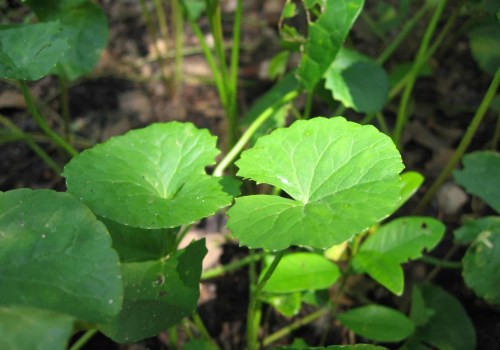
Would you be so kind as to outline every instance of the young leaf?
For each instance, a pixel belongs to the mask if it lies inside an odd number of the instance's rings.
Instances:
[[[242,244],[252,248],[263,248],[271,250],[279,250],[294,245],[308,246],[323,249],[345,241],[391,213],[400,199],[399,174],[403,167],[399,153],[389,137],[379,132],[373,126],[362,126],[339,117],[330,119],[316,118],[306,121],[297,121],[289,128],[276,130],[271,135],[260,138],[254,147],[244,152],[237,164],[240,176],[252,179],[259,183],[268,183],[285,191],[292,199],[266,195],[248,196],[236,199],[236,204],[228,211],[229,221],[227,225]]]
[[[55,22],[21,25],[16,25],[0,28],[0,78],[23,80],[37,80],[43,77],[49,73],[64,55],[69,48],[66,38],[60,36],[61,26],[59,22]]]
[[[479,197],[494,209],[500,213],[500,154],[496,152],[486,151],[480,151],[467,154],[463,158],[464,168],[453,173],[456,182],[462,186],[470,193]]]
[[[332,92],[333,98],[341,102],[346,107],[352,108],[356,111],[366,113],[373,113],[381,111],[386,102],[388,97],[389,85],[388,77],[383,68],[372,59],[357,52],[344,48],[339,51],[339,53],[324,75],[326,80],[325,87]]]
[[[17,307],[0,307],[0,349],[7,350],[20,350],[24,349],[41,350],[49,349],[52,350],[63,350],[67,349],[67,344],[73,330],[73,318],[66,315],[50,311],[36,309]]]
[[[397,342],[403,340],[413,333],[414,329],[414,325],[408,317],[399,311],[384,306],[376,305],[367,305],[350,310],[338,316],[339,319],[344,325],[355,333],[368,339],[385,342]]]
[[[97,145],[73,158],[64,169],[68,191],[75,194],[99,215],[123,224],[143,228],[170,228],[190,223],[212,214],[221,208],[230,204],[235,193],[227,193],[228,183],[237,181],[226,178],[218,178],[206,175],[205,166],[211,165],[218,151],[215,147],[215,137],[211,136],[207,130],[200,130],[190,123],[171,122],[163,124],[154,124],[142,129],[131,131],[122,136],[115,137],[102,144]]]
[[[69,80],[73,80],[93,70],[99,59],[101,52],[106,45],[108,37],[108,29],[106,16],[100,7],[90,1],[80,0],[73,0],[51,1],[49,5],[46,1],[26,0],[27,5],[31,7],[39,19],[44,22],[58,20],[62,26],[62,36],[68,39],[68,43],[71,47],[66,54],[59,62],[56,73]]]
[[[373,251],[359,251],[355,256],[352,263],[357,272],[369,274],[372,278],[381,284],[395,294],[399,296],[402,295],[404,287],[404,276],[403,271],[398,261],[391,257],[379,252]]]
[[[40,308],[62,312],[90,322],[102,322],[117,314],[121,307],[122,299],[122,286],[118,256],[111,246],[111,239],[104,225],[80,202],[68,194],[45,190],[32,191],[26,188],[0,193],[0,247],[0,305],[15,305]]]
[[[333,285],[340,276],[340,272],[337,266],[327,259],[320,255],[313,253],[299,252],[301,253],[292,253],[284,256],[271,276],[264,287],[263,291],[271,293],[290,293],[308,290],[324,289]],[[264,269],[261,274],[261,278],[264,275],[266,270]]]
[[[477,295],[483,298],[490,303],[500,305],[500,231],[493,232],[489,231],[485,231],[478,236],[476,240],[468,249],[463,259],[463,276],[466,283]]]
[[[500,216],[487,216],[479,219],[471,220],[466,221],[463,226],[458,229],[454,231],[455,242],[465,244],[470,243],[476,239],[481,233],[486,232],[495,232],[500,233]]]
[[[424,178],[419,172],[409,171],[402,174],[400,178],[401,182],[400,181],[401,191],[401,199],[398,205],[398,208],[404,204],[420,187],[424,180]]]
[[[292,317],[298,314],[300,310],[302,304],[302,300],[301,293],[297,293],[283,294],[271,294],[265,293],[261,295],[260,299],[265,302],[271,305],[279,312],[286,317]]]
[[[427,323],[416,328],[413,338],[420,341],[431,345],[437,349],[442,350],[452,349],[455,350],[470,350],[476,348],[476,336],[474,327],[465,310],[458,300],[452,295],[438,287],[431,285],[424,285],[420,289],[426,308],[430,309],[434,312]]]
[[[136,341],[159,334],[163,330],[174,325],[193,312],[196,307],[199,294],[199,284],[202,262],[206,252],[204,239],[191,244],[186,248],[165,259],[135,263],[127,263],[122,265],[122,271],[125,287],[124,301],[122,310],[111,322],[98,325],[99,330],[112,339],[121,343],[127,343]]]
[[[399,263],[403,263],[409,260],[421,257],[423,249],[431,250],[439,243],[445,232],[445,226],[438,220],[428,217],[404,217],[392,221],[382,226],[362,244],[360,251],[375,251],[381,253]]]
[[[317,83],[319,82],[339,51],[347,35],[360,12],[363,6],[363,0],[347,0],[343,1],[327,0],[323,12],[314,23],[309,24],[308,33],[308,37],[304,49],[304,54],[301,60],[297,73],[300,80],[308,91],[312,91]]]

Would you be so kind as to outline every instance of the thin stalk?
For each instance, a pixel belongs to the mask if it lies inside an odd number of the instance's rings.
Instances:
[[[97,329],[91,329],[87,331],[73,344],[69,350],[80,350],[93,336],[97,333]]]
[[[157,17],[159,29],[160,29],[160,37],[163,42],[165,46],[165,50],[162,54],[162,56],[166,56],[168,53],[168,40],[169,36],[168,31],[168,27],[164,8],[162,3],[161,0],[153,0],[153,4],[155,8],[155,12]]]
[[[178,340],[178,335],[177,326],[173,326],[167,329],[168,338],[169,348],[175,349],[177,348]]]
[[[222,77],[222,79],[225,85],[228,86],[228,76],[227,67],[224,48],[224,41],[222,27],[222,21],[220,4],[220,0],[206,0],[208,16],[210,25],[214,40],[215,52],[217,59],[219,63],[219,67]]]
[[[483,99],[463,137],[457,148],[443,170],[422,199],[420,201],[414,211],[414,215],[420,213],[427,205],[436,192],[447,179],[465,152],[476,132],[488,109],[494,97],[500,83],[500,68],[498,68],[483,98]]]
[[[277,253],[274,259],[262,278],[258,283],[250,297],[250,301],[248,309],[247,322],[247,345],[248,350],[255,350],[259,349],[258,342],[258,334],[259,322],[255,321],[260,317],[255,317],[258,315],[258,311],[259,297],[265,285],[275,270],[284,255],[285,249]]]
[[[184,40],[184,17],[182,13],[182,9],[179,3],[179,0],[171,0],[172,12],[172,21],[174,24],[175,35],[174,33],[175,41],[175,65],[174,82],[173,86],[174,90],[174,98],[178,95],[180,87],[182,83],[183,74],[183,70]]]
[[[434,33],[447,1],[446,0],[442,0],[438,2],[433,14],[433,15],[422,40],[419,48],[406,85],[399,106],[393,138],[394,143],[400,148],[400,142],[403,129],[407,121],[408,109],[409,103],[415,82],[421,66],[423,65],[428,47],[431,39]]]
[[[500,112],[497,117],[497,120],[495,129],[492,141],[492,147],[491,147],[493,151],[497,150],[498,146],[498,143],[500,139]]]
[[[187,336],[189,340],[194,339],[194,337],[191,331],[191,323],[189,319],[188,318],[184,318],[182,323],[182,327],[184,331],[184,332]]]
[[[420,21],[427,10],[428,10],[430,2],[427,0],[426,4],[419,9],[412,18],[409,19],[398,34],[384,50],[375,61],[381,65],[392,55],[403,41],[409,34],[416,24]]]
[[[369,28],[375,35],[377,37],[383,42],[386,42],[386,39],[383,33],[379,30],[378,29],[376,24],[366,11],[362,11],[360,15],[361,19],[367,24]]]
[[[177,235],[176,241],[175,242],[177,248],[185,236],[192,226],[192,224],[188,224],[190,225],[183,225],[179,231]]]
[[[231,150],[227,154],[216,167],[213,173],[214,176],[222,176],[225,170],[240,153],[243,149],[252,136],[264,122],[274,114],[278,108],[291,101],[297,96],[298,92],[296,91],[292,91],[285,95],[282,99],[279,104],[270,107],[263,111],[261,115],[251,124]]]
[[[48,166],[57,174],[61,174],[62,170],[56,162],[40,147],[34,142],[30,135],[24,132],[8,119],[0,114],[0,122],[10,129],[18,138],[20,140],[24,141],[43,162]]]
[[[434,279],[441,270],[444,267],[442,266],[437,265],[426,277],[423,282],[428,283]],[[447,260],[453,256],[457,251],[460,247],[458,245],[454,245],[447,253],[444,257],[443,260]]]
[[[389,129],[382,114],[383,113],[378,112],[377,114],[376,112],[376,117],[377,121],[379,124],[381,130],[387,135],[389,135],[390,134]]]
[[[309,119],[311,113],[312,107],[313,98],[314,94],[314,91],[307,91],[306,96],[306,101],[303,113],[301,119]]]
[[[286,336],[295,330],[314,321],[331,312],[331,310],[328,306],[327,308],[321,308],[302,318],[298,319],[289,325],[284,327],[264,338],[263,342],[263,346],[268,346],[274,342]]]
[[[425,255],[420,258],[420,260],[428,264],[441,267],[441,268],[450,269],[461,269],[462,267],[462,263],[458,261],[450,261],[438,259],[430,256],[425,256]]]
[[[61,112],[64,122],[64,131],[65,139],[70,142],[70,125],[69,127],[70,122],[69,111],[69,107],[68,88],[66,79],[63,77],[59,76],[58,78],[59,82],[61,102]]]
[[[157,33],[150,14],[147,7],[145,0],[140,0],[141,11],[145,21],[147,29],[151,38],[152,44],[155,51],[158,63],[160,67],[160,74],[163,82],[168,92],[169,86],[168,80],[165,74],[165,63],[161,51],[158,46],[157,39]]]
[[[211,343],[215,345],[215,342],[210,335],[197,311],[195,312],[192,317],[195,325],[198,330],[203,338],[204,338]]]
[[[187,17],[191,27],[200,44],[201,48],[214,77],[214,79],[222,106],[225,108],[227,107],[227,97],[226,86],[223,80],[221,71],[216,63],[215,58],[210,49],[206,41],[200,28],[196,22],[190,17],[187,10],[185,8],[186,17]]]
[[[37,109],[34,102],[28,87],[25,81],[19,81],[21,89],[29,111],[32,115],[38,125],[47,135],[50,139],[60,147],[65,150],[70,156],[75,156],[79,153],[69,144],[61,137],[51,129],[45,120],[40,114]]]
[[[201,276],[201,281],[206,280],[220,276],[243,267],[247,265],[258,261],[262,259],[265,254],[263,253],[255,253],[240,260],[218,267],[203,272]]]

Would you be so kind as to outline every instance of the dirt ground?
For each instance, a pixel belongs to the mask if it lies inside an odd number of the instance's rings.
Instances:
[[[95,71],[84,78],[70,83],[69,92],[71,128],[75,135],[75,145],[81,150],[115,135],[156,122],[174,120],[189,121],[219,136],[219,142],[223,148],[225,128],[224,115],[212,82],[211,72],[190,29],[186,24],[185,39],[186,53],[183,69],[184,81],[174,96],[161,79],[153,45],[146,29],[138,1],[100,0],[100,4],[108,17],[110,30],[109,42]],[[433,74],[419,78],[416,84],[411,105],[411,120],[404,134],[403,159],[407,169],[421,172],[428,179],[417,195],[401,209],[398,215],[409,214],[415,204],[441,170],[464,133],[490,81],[490,77],[480,71],[471,55],[466,34],[467,16],[461,16],[429,64]],[[283,1],[275,0],[244,1],[239,97],[241,114],[273,84],[263,73],[270,59],[280,50],[277,26]],[[222,349],[242,349],[244,342],[246,303],[248,296],[247,273],[243,270],[203,283],[199,311],[210,333],[219,343]],[[64,180],[52,171],[22,142],[4,142],[0,150],[0,190],[4,191],[21,187],[65,189]],[[464,285],[460,273],[455,270],[441,270],[432,281],[458,297],[476,326],[478,349],[500,349],[500,312],[474,296]],[[449,256],[452,245],[452,231],[460,225],[465,215],[479,216],[493,213],[450,181],[440,191],[426,213],[443,221],[447,227],[447,236],[432,255],[458,261],[465,251],[459,249]],[[69,159],[49,143],[28,113],[20,91],[9,82],[0,81],[0,114],[7,116],[21,129],[32,133],[41,146],[62,165]],[[207,265],[213,266],[243,257],[247,252],[236,243],[226,241],[223,215],[201,222],[191,234],[207,237],[211,245]],[[62,123],[60,114],[61,106],[57,78],[48,77],[29,85],[43,114],[57,130]],[[322,333],[326,345],[349,341],[349,334],[332,320],[322,319],[297,331],[283,342],[292,340],[293,336],[304,338],[312,344],[317,343]],[[366,21],[359,19],[346,43],[375,58],[397,33],[397,29],[389,32],[384,40],[373,34]],[[166,334],[133,345],[117,346],[101,335],[94,337],[84,349],[166,349]],[[384,66],[389,71],[399,63],[413,60],[426,24],[425,19]],[[497,116],[490,112],[481,125],[468,151],[489,148]],[[18,0],[0,2],[0,23],[19,22],[29,12]],[[418,261],[404,267],[409,284],[422,280],[433,268]],[[374,288],[369,298],[394,305],[400,304],[384,288]],[[267,319],[271,332],[292,321],[269,311]],[[331,115],[334,107],[319,99],[314,102],[312,115]],[[225,35],[231,36],[231,17],[234,1],[224,1]],[[394,124],[398,105],[397,99],[387,105],[384,114],[390,127]],[[350,120],[359,121],[363,116],[348,110],[343,114]],[[367,12],[376,15],[374,4],[367,0]],[[171,58],[166,75],[173,75],[174,63]],[[207,31],[208,23],[203,19],[200,26]],[[165,54],[173,54],[171,42]],[[447,14],[453,10],[453,4],[446,9]],[[312,310],[303,309],[302,316]],[[362,285],[370,282],[358,281]]]

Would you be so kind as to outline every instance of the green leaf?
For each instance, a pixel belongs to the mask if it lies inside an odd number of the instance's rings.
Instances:
[[[277,54],[270,60],[267,72],[269,79],[275,79],[279,76],[285,73],[287,66],[290,54],[290,52],[288,51],[282,51]]]
[[[375,113],[381,111],[387,101],[389,88],[389,82],[387,74],[381,66],[372,59],[357,52],[344,48],[339,51],[339,53],[324,75],[326,80],[325,87],[331,91],[334,99],[339,101],[346,107],[352,108],[356,111],[366,113]]]
[[[186,343],[182,346],[182,350],[219,350],[219,348],[211,342],[205,339],[193,339]]]
[[[107,336],[120,343],[129,343],[153,336],[181,321],[185,317],[191,315],[196,307],[199,294],[199,284],[201,272],[202,261],[206,253],[205,241],[201,240],[190,244],[187,248],[178,251],[176,255],[172,255],[165,259],[135,263],[127,263],[122,265],[122,272],[125,288],[123,307],[121,311],[111,322],[98,325],[99,330]]]
[[[355,345],[336,345],[325,347],[327,348],[321,347],[300,347],[288,346],[276,347],[269,350],[305,350],[309,349],[314,350],[387,350],[387,348],[379,346],[367,344],[357,344]]]
[[[296,14],[296,6],[295,4],[291,2],[287,2],[284,6],[282,11],[281,16],[282,19],[291,18],[295,16]]]
[[[476,239],[481,233],[486,232],[500,232],[500,216],[489,216],[473,220],[469,220],[465,222],[463,226],[458,229],[454,231],[455,242],[460,243],[470,243]]]
[[[361,273],[367,273],[375,280],[395,294],[401,297],[404,287],[404,276],[403,271],[398,261],[389,256],[387,256],[382,253],[374,251],[359,251],[355,256],[352,262],[354,268]]]
[[[206,2],[203,0],[182,0],[182,3],[184,7],[187,16],[192,20],[196,21],[206,9]]]
[[[463,276],[466,283],[477,295],[483,298],[490,303],[500,305],[500,231],[493,232],[489,231],[485,231],[478,236],[476,240],[468,249],[463,259]]]
[[[237,175],[263,183],[268,183],[285,191],[292,199],[266,195],[257,195],[238,198],[234,206],[228,211],[229,221],[227,225],[242,244],[252,248],[263,248],[271,250],[279,250],[294,245],[308,246],[323,249],[345,241],[391,213],[400,199],[399,173],[403,167],[399,153],[389,137],[379,132],[373,126],[362,126],[339,117],[331,119],[317,118],[306,121],[297,121],[291,127],[274,131],[271,135],[260,138],[254,147],[244,152],[237,164],[240,170]]]
[[[138,262],[158,259],[168,254],[174,247],[175,243],[177,228],[171,229],[157,229],[149,230],[122,225],[107,219],[100,219],[106,226],[112,238],[113,243],[113,247],[118,253],[122,262]]]
[[[73,319],[69,316],[50,311],[18,307],[0,307],[0,348],[3,350],[21,350],[25,349],[36,350],[65,350],[73,330]]]
[[[211,136],[207,130],[200,130],[190,123],[171,122],[162,124],[154,124],[142,129],[130,131],[125,135],[112,138],[106,142],[83,152],[71,160],[64,170],[68,191],[75,194],[95,212],[101,216],[126,225],[145,228],[171,228],[191,223],[215,213],[219,209],[230,204],[235,193],[227,193],[228,183],[236,181],[226,178],[218,178],[206,175],[204,167],[212,164],[218,151],[215,147],[215,137]]]
[[[286,317],[292,317],[298,314],[301,308],[302,300],[301,293],[297,293],[283,294],[271,294],[265,293],[260,296],[261,300],[271,305],[279,312]]]
[[[69,48],[66,38],[60,36],[61,26],[59,22],[49,22],[34,24],[9,26],[8,28],[0,29],[0,78],[23,80],[37,80],[48,74],[65,54]]]
[[[389,257],[399,263],[401,263],[421,257],[423,249],[431,250],[437,245],[442,238],[445,232],[445,226],[438,220],[428,217],[403,217],[392,221],[378,228],[376,232],[369,236],[361,246],[360,251],[375,251],[384,254],[384,256]]]
[[[425,302],[421,290],[417,287],[413,287],[412,294],[411,309],[410,314],[410,318],[413,322],[415,326],[422,326],[426,324],[434,314],[433,310],[426,307]]]
[[[412,171],[409,171],[402,174],[400,178],[401,180],[400,184],[401,188],[401,199],[398,205],[398,208],[404,204],[408,199],[412,197],[414,193],[418,190],[424,181],[424,177],[420,173]]]
[[[119,312],[122,302],[122,286],[118,256],[111,246],[111,239],[104,225],[94,217],[91,211],[80,202],[68,194],[45,190],[34,191],[26,189],[22,189],[0,193],[0,247],[0,305],[15,305],[40,308],[63,312],[89,322],[103,322]]]
[[[342,46],[345,39],[352,26],[362,9],[364,0],[347,0],[343,1],[327,0],[325,6],[324,11],[314,23],[309,24],[308,31],[308,37],[304,49],[304,54],[299,65],[298,72],[299,79],[308,91],[312,91],[329,67]]]
[[[316,5],[322,5],[323,3],[323,1],[321,0],[304,0],[303,2],[306,8],[309,9],[310,9]]]
[[[476,336],[473,324],[467,315],[464,308],[456,298],[447,292],[438,287],[430,285],[424,285],[420,289],[427,308],[432,309],[434,313],[428,322],[424,325],[416,328],[413,338],[422,341],[423,343],[430,344],[438,350],[446,350],[450,349],[457,350],[470,350],[476,348]]]
[[[107,44],[108,36],[108,29],[106,16],[100,7],[90,1],[76,0],[50,1],[50,5],[46,1],[30,0],[26,0],[26,4],[31,7],[39,19],[44,22],[56,20],[60,21],[62,28],[61,36],[67,38],[70,48],[64,57],[59,62],[56,73],[69,80],[73,80],[93,70],[99,59],[102,51]]]
[[[340,272],[337,266],[327,259],[320,255],[314,253],[301,252],[297,253],[292,253],[284,256],[263,288],[263,292],[276,293],[290,293],[308,290],[324,289],[333,285],[340,276]],[[267,270],[265,268],[261,274],[261,279]]]
[[[453,173],[456,182],[462,186],[470,193],[479,197],[494,209],[500,213],[500,156],[499,152],[483,151],[466,154],[463,158],[464,168]]]
[[[497,21],[491,21],[471,30],[468,35],[473,56],[478,63],[481,69],[491,74],[495,74],[496,70],[500,67],[500,23]]]
[[[353,309],[337,316],[344,325],[355,333],[368,339],[385,342],[398,342],[408,337],[414,330],[413,323],[402,313],[396,310],[384,306],[376,305],[368,305]]]

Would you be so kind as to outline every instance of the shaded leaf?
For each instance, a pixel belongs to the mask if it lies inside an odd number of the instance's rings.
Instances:
[[[363,5],[363,0],[350,0],[340,1],[328,0],[325,4],[324,11],[314,23],[309,24],[308,31],[308,37],[304,47],[304,54],[302,58],[297,72],[299,79],[308,91],[312,91],[324,74],[335,58],[352,26],[362,9]]]
[[[361,273],[367,273],[375,280],[395,294],[401,296],[404,288],[404,276],[403,271],[398,261],[393,259],[390,255],[388,256],[382,253],[374,251],[359,251],[355,256],[352,262],[354,268]]]
[[[244,152],[237,163],[239,176],[252,179],[259,183],[268,183],[285,191],[292,199],[266,195],[257,195],[238,198],[234,206],[228,211],[229,221],[227,225],[242,244],[252,248],[263,248],[273,250],[280,250],[292,245],[300,245],[318,248],[326,248],[344,241],[390,214],[400,200],[399,173],[403,167],[399,153],[390,138],[370,126],[362,126],[339,117],[331,119],[317,118],[306,121],[297,121],[291,127],[274,131],[271,135],[260,138],[254,147]]]
[[[45,310],[17,307],[0,307],[0,348],[3,350],[21,350],[25,349],[36,350],[65,350],[73,330],[73,318],[69,316],[54,312]]]
[[[122,286],[118,256],[111,246],[111,239],[104,225],[96,219],[92,212],[80,202],[68,194],[45,190],[36,190],[21,189],[0,193],[0,247],[0,305],[15,305],[40,308],[63,312],[89,322],[102,322],[117,314],[122,305]]]
[[[480,151],[467,154],[463,158],[464,169],[460,170],[456,170],[453,174],[456,182],[462,186],[470,193],[479,197],[494,209],[500,213],[500,154],[496,152],[486,151]]]
[[[425,302],[422,295],[421,289],[417,287],[413,287],[412,294],[411,305],[410,318],[416,326],[421,326],[426,324],[434,314],[433,310],[426,307]]]
[[[408,337],[413,332],[414,328],[413,323],[402,313],[396,310],[384,306],[376,305],[369,305],[350,310],[338,316],[339,319],[344,325],[355,333],[366,338],[378,341],[389,342],[395,342],[400,341]]]
[[[205,339],[193,339],[186,343],[182,346],[182,350],[218,350],[219,348],[211,342]]]
[[[127,263],[122,265],[122,272],[125,289],[123,307],[121,311],[111,322],[98,325],[99,330],[107,336],[120,343],[129,343],[153,336],[181,321],[185,317],[191,315],[196,307],[199,294],[199,284],[201,272],[202,261],[206,253],[205,240],[200,240],[191,244],[186,248],[165,259],[135,263]]]
[[[488,216],[477,219],[471,220],[466,221],[460,228],[454,231],[455,242],[462,243],[470,243],[476,239],[481,233],[486,232],[493,232],[500,233],[500,217],[496,216]]]
[[[478,63],[481,69],[491,74],[495,74],[496,70],[500,67],[500,23],[497,21],[492,21],[489,23],[485,23],[469,31],[469,39],[472,52],[474,58]]]
[[[228,178],[218,178],[206,175],[204,167],[212,164],[218,151],[215,147],[215,137],[211,136],[207,130],[201,130],[189,123],[170,122],[172,123],[154,124],[142,129],[130,131],[125,135],[116,137],[83,152],[71,160],[65,168],[63,175],[66,179],[68,191],[74,194],[101,216],[126,225],[145,228],[169,228],[191,223],[214,213],[219,209],[230,204],[235,193],[226,193],[227,189],[237,189],[234,185],[227,185],[236,181]]]
[[[302,301],[301,293],[279,294],[273,294],[265,293],[260,296],[261,300],[271,305],[279,312],[286,317],[291,317],[297,315],[301,309]]]
[[[323,289],[327,288],[334,284],[341,274],[338,267],[330,261],[322,256],[314,253],[301,252],[297,253],[292,253],[287,255],[282,258],[275,270],[263,288],[263,292],[276,293],[290,293],[308,290]],[[261,272],[261,278],[266,273],[266,268]]]
[[[339,51],[339,52],[332,64],[329,67],[324,76],[325,80],[325,87],[331,91],[334,99],[338,100],[346,107],[352,108],[358,112],[369,113],[373,113],[381,111],[387,101],[389,88],[388,76],[382,67],[370,58],[354,51],[344,48]]]
[[[468,249],[462,261],[463,265],[463,276],[466,283],[477,295],[483,298],[490,303],[500,305],[500,231],[493,232],[489,231],[485,231],[479,235],[475,241]]]
[[[308,349],[315,350],[387,350],[387,348],[379,346],[368,344],[358,344],[354,345],[335,345],[326,347],[301,347],[285,346],[272,348],[271,350],[300,350],[304,349],[304,350]]]
[[[22,25],[15,25],[4,28],[0,27],[0,78],[4,78],[22,80],[37,80],[48,74],[62,58],[69,48],[66,38],[60,36],[61,26],[59,22],[49,22],[47,23],[42,23]]]

